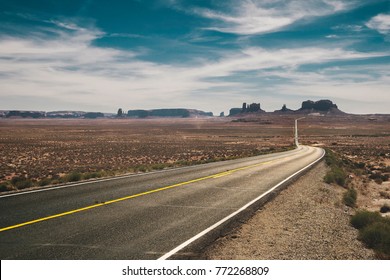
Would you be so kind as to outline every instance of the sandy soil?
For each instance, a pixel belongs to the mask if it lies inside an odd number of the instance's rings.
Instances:
[[[234,123],[229,120],[221,120],[217,118],[211,119],[114,119],[94,120],[20,119],[0,119],[0,183],[10,180],[14,177],[22,177],[37,181],[47,178],[54,178],[75,171],[82,172],[111,171],[120,173],[133,172],[138,167],[143,166],[145,170],[154,165],[179,166],[198,163],[204,161],[248,156],[278,151],[291,147],[293,142],[291,125],[291,121],[284,124],[267,124],[267,129],[261,129],[262,125],[254,123]]]
[[[283,191],[272,201],[267,204],[261,209],[246,223],[227,236],[222,237],[204,252],[203,259],[294,259],[301,260],[312,259],[316,260],[359,259],[365,260],[374,258],[373,251],[365,248],[357,239],[357,231],[349,225],[349,220],[352,210],[342,205],[341,200],[344,189],[338,186],[329,185],[321,181],[327,170],[325,163],[321,162],[304,176],[299,179],[287,189]]]

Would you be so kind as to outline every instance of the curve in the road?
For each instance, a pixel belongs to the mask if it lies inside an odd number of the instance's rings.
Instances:
[[[0,259],[144,259],[155,258],[168,259],[185,247],[189,250],[210,234],[215,234],[240,216],[240,212],[248,212],[264,201],[263,197],[273,192],[320,160],[324,153],[323,149],[301,146],[292,151],[255,157],[168,170],[139,175],[128,175],[117,178],[75,184],[36,191],[0,196]]]
[[[160,260],[165,260],[169,258],[181,250],[200,238],[216,228],[243,211],[258,201],[284,184],[290,180],[296,177],[310,168],[322,159],[325,154],[324,149],[320,158],[304,167],[296,172],[277,184],[273,187],[261,195],[257,197],[236,211],[232,213],[206,229],[189,239],[170,251],[165,254],[158,259]]]

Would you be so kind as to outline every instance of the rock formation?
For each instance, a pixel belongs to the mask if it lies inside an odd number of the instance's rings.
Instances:
[[[265,112],[265,111],[261,109],[260,103],[253,103],[249,105],[246,105],[248,104],[244,102],[241,111],[241,113],[250,113],[261,112]]]
[[[336,104],[335,104],[330,100],[320,100],[315,102],[310,100],[308,100],[303,102],[302,101],[302,105],[298,112],[309,113],[325,113],[342,114],[343,112],[339,110]]]
[[[319,115],[328,114],[346,114],[339,110],[336,104],[329,100],[324,100],[314,101],[308,100],[303,102],[301,108],[297,110],[291,110],[284,104],[280,110],[276,110],[272,113],[284,114],[288,113],[289,114],[321,114]],[[249,105],[247,103],[243,103],[242,108],[234,108],[230,109],[230,113],[229,116],[232,116],[240,114],[257,113],[264,113],[266,112],[260,108],[260,103],[253,103]]]
[[[229,116],[232,116],[240,114],[242,110],[241,108],[231,108],[229,111]]]
[[[300,110],[311,110],[324,111],[328,111],[333,108],[338,109],[337,105],[332,102],[333,101],[327,100],[322,100],[314,102],[314,101],[309,100],[307,101],[302,102],[302,106],[301,106]]]
[[[278,113],[292,113],[295,111],[288,108],[287,107],[285,103],[280,110],[276,110],[273,112]]]
[[[8,111],[5,115],[5,117],[10,118],[44,118],[46,115],[46,113],[42,111],[24,111],[10,110],[12,111]]]
[[[153,117],[179,117],[183,118],[192,117],[200,117],[213,116],[213,112],[206,112],[198,110],[192,109],[155,109],[153,110],[129,110],[127,116],[130,117],[140,118]]]

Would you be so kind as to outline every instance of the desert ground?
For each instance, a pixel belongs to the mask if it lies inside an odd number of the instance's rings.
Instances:
[[[129,172],[144,172],[149,170],[166,168],[255,155],[292,148],[292,123],[285,124],[265,125],[254,123],[244,123],[215,118],[216,119],[110,119],[88,120],[14,119],[0,119],[0,183],[7,184],[7,189],[30,187],[31,184],[17,184],[20,178],[28,180],[34,185],[45,185],[49,183],[60,183],[68,174],[75,172],[93,177],[119,174]]]
[[[13,192],[28,188],[37,188],[50,185],[127,173],[134,173],[250,156],[292,149],[294,141],[293,132],[294,119],[303,116],[267,114],[220,118],[179,119],[98,119],[94,120],[74,119],[0,119],[0,191]],[[308,116],[299,121],[299,143],[323,147],[331,150],[343,161],[348,177],[346,186],[330,185],[322,181],[329,167],[323,162],[269,203],[241,227],[217,241],[198,257],[210,259],[373,259],[377,256],[357,240],[358,232],[349,225],[349,218],[358,210],[378,211],[385,205],[390,205],[390,115],[355,116],[351,115],[333,116]],[[358,193],[356,206],[351,208],[344,205],[341,200],[347,188],[354,188]],[[388,212],[380,215],[390,216]]]
[[[32,182],[28,187],[62,182],[67,175],[73,172],[78,172],[86,178],[112,175],[131,172],[144,172],[155,169],[159,169],[255,155],[285,150],[293,148],[293,129],[294,119],[302,116],[268,114],[229,118],[157,119],[100,119],[94,120],[72,119],[0,119],[0,184],[3,184],[3,190],[13,190],[19,178],[26,179]],[[381,205],[380,199],[388,199],[390,195],[387,179],[390,172],[390,115],[364,116],[344,115],[346,116],[307,116],[298,122],[300,142],[304,144],[328,147],[360,168],[358,174],[351,175],[352,184],[363,194],[372,195],[370,191],[374,190],[377,201]],[[368,208],[373,207],[361,196],[357,203]],[[23,184],[19,184],[19,188],[24,188]]]
[[[0,182],[2,191],[14,190],[105,176],[127,173],[140,172],[186,165],[197,164],[280,151],[293,148],[293,131],[294,119],[303,116],[270,114],[262,115],[254,115],[220,118],[123,119],[98,119],[94,120],[72,119],[0,119]],[[375,210],[390,199],[390,187],[388,179],[390,172],[390,115],[359,116],[355,115],[327,116],[307,116],[298,123],[300,143],[330,148],[343,158],[351,167],[349,177],[350,183],[359,193],[357,206],[371,210]],[[72,179],[66,177],[76,172],[79,175]]]
[[[358,194],[357,199],[357,208],[372,211],[379,211],[383,205],[390,205],[390,184],[389,180],[390,172],[390,116],[385,116],[350,116],[335,118],[332,120],[311,123],[310,119],[304,119],[301,132],[302,139],[302,143],[309,145],[316,145],[323,146],[330,149],[340,156],[345,164],[348,175],[348,184],[349,188],[355,188]],[[390,213],[384,213],[383,216],[389,216]]]

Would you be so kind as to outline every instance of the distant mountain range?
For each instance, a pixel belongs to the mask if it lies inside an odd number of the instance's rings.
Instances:
[[[112,117],[116,115],[109,113],[93,112],[73,111],[54,111],[50,112],[40,111],[35,111],[15,110],[2,110],[0,113],[0,117],[7,118],[64,118],[68,119],[73,118],[81,118],[92,119],[99,118]]]
[[[194,109],[174,108],[175,109],[130,110],[126,113],[119,109],[117,114],[110,113],[75,111],[53,111],[49,112],[39,111],[5,110],[0,111],[0,118],[74,118],[85,119],[108,118],[187,118],[208,117],[212,117],[213,113]],[[231,108],[229,112],[229,117],[234,116],[254,116],[264,114],[273,114],[284,115],[288,114],[321,115],[346,115],[346,113],[340,110],[337,105],[330,100],[324,100],[314,101],[309,100],[302,102],[301,108],[294,110],[290,109],[284,104],[281,109],[271,112],[267,112],[262,109],[260,103],[254,103],[250,104],[244,103],[241,108]],[[224,117],[223,111],[219,117]]]
[[[165,109],[143,110],[129,110],[127,114],[127,117],[137,118],[158,117],[179,117],[183,118],[198,117],[212,117],[214,113],[210,112],[205,112],[200,110],[190,109],[185,109],[179,108],[181,109]]]
[[[206,117],[212,117],[214,113],[193,109],[185,109],[180,108],[176,109],[165,109],[143,110],[129,110],[126,115],[122,112],[122,108],[117,114],[109,113],[94,112],[74,111],[53,111],[49,112],[41,111],[8,110],[4,110],[0,111],[0,117],[5,118],[51,118],[74,119],[85,119],[108,118],[159,118],[170,117],[183,118]]]

